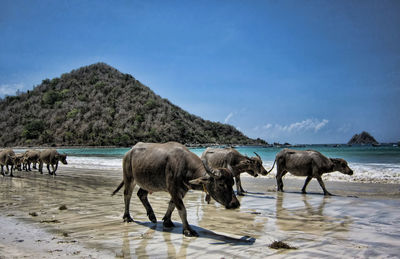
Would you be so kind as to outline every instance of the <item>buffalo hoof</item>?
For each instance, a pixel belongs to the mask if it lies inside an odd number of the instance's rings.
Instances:
[[[327,196],[334,196],[329,192],[325,192],[324,195]]]
[[[171,228],[175,227],[174,223],[169,219],[170,220],[167,220],[163,222],[163,226],[166,228]]]
[[[237,195],[240,196],[245,196],[243,192],[238,192]]]
[[[210,204],[211,199],[210,195],[207,194],[205,198],[205,201],[208,203],[206,204]]]
[[[128,216],[124,216],[123,219],[124,222],[129,222],[127,223],[131,222],[135,222],[134,221],[130,215],[126,215]]]
[[[191,229],[185,229],[184,228],[183,233],[186,237],[197,237],[199,236],[197,232]]]
[[[302,194],[306,194],[308,193],[304,190],[302,190]]]
[[[148,215],[149,220],[153,223],[157,223],[157,220],[153,212],[152,214]]]

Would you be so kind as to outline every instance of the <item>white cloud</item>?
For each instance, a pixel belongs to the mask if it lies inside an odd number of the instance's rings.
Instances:
[[[17,90],[22,90],[24,87],[25,86],[21,83],[17,83],[19,84],[4,84],[0,85],[0,95],[15,95]]]
[[[229,122],[229,121],[233,116],[234,115],[232,111],[231,113],[228,114],[224,121],[225,124]]]
[[[265,125],[261,128],[266,129],[270,129],[272,126],[272,124],[268,124],[266,125]]]
[[[270,123],[263,126],[262,127],[263,130],[273,131],[278,131],[292,133],[290,132],[308,131],[313,130],[311,131],[317,132],[323,128],[330,121],[326,119],[321,120],[315,119],[307,119],[300,122],[296,122],[292,123],[289,125],[285,125],[275,124],[274,126]]]
[[[318,131],[326,125],[329,121],[325,119],[321,121],[320,121],[316,119],[307,119],[300,122],[296,122],[289,125],[282,126],[277,124],[276,128],[282,131],[293,132],[298,131],[302,131],[313,130],[316,132]]]

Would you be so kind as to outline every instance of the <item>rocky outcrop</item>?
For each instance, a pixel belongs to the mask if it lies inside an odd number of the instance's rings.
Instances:
[[[363,132],[359,134],[355,134],[350,140],[348,143],[349,145],[358,144],[369,144],[376,145],[380,144],[375,140],[376,139],[367,132],[363,131]]]

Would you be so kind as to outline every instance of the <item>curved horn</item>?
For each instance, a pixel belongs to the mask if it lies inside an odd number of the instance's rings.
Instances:
[[[255,152],[254,152],[257,157],[262,161],[261,157]]]
[[[221,177],[221,173],[220,172],[209,167],[208,164],[205,159],[202,159],[202,164],[203,162],[204,167],[206,170],[207,174],[209,174],[209,175],[214,177],[217,178]]]

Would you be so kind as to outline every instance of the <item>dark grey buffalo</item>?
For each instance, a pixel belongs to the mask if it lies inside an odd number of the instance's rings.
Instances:
[[[55,149],[47,149],[40,152],[39,161],[39,172],[43,174],[43,164],[46,163],[47,165],[48,173],[51,175],[56,175],[56,171],[58,168],[58,164],[60,160],[63,164],[67,164],[67,160],[66,159],[67,155],[58,153]],[[52,170],[50,170],[50,169],[50,164],[52,168]]]
[[[11,149],[8,149],[0,151],[0,159],[1,173],[3,176],[5,175],[4,170],[4,166],[6,166],[7,173],[11,172],[10,173],[10,176],[13,177],[13,172],[14,166],[16,163],[16,157],[14,151]],[[9,170],[9,166],[11,166],[11,170]]]
[[[210,169],[198,156],[191,152],[184,146],[175,142],[169,142],[164,144],[148,143],[138,143],[129,151],[125,155],[123,159],[123,181],[113,193],[113,196],[125,184],[124,196],[125,210],[123,217],[124,221],[129,222],[133,221],[129,212],[129,207],[132,193],[136,184],[140,187],[137,194],[147,212],[149,219],[155,224],[157,221],[152,208],[147,198],[149,192],[165,191],[169,193],[171,197],[167,211],[163,219],[163,224],[166,228],[175,226],[171,220],[171,215],[176,206],[183,224],[183,234],[186,236],[199,236],[188,224],[186,210],[183,201],[185,195],[189,189],[200,190],[206,190],[217,201],[222,204],[228,209],[233,208],[238,208],[240,204],[235,195],[232,188],[234,182],[232,174],[226,169]]]
[[[256,153],[256,157],[252,157],[250,158],[239,153],[236,149],[232,148],[207,148],[202,154],[201,158],[207,162],[209,166],[217,168],[228,168],[233,174],[236,180],[237,194],[241,196],[245,192],[241,185],[240,174],[246,172],[251,175],[255,177],[259,174],[263,175],[267,175],[269,172],[263,167],[261,157]]]
[[[326,189],[321,177],[322,174],[337,171],[351,176],[354,172],[349,168],[347,163],[345,160],[338,158],[328,158],[317,151],[311,150],[299,151],[301,150],[283,149],[277,154],[272,168],[277,164],[277,173],[276,177],[277,181],[277,187],[278,191],[283,191],[283,184],[282,177],[288,172],[297,176],[305,176],[307,177],[304,185],[302,189],[302,193],[306,194],[306,187],[312,178],[316,178],[324,192],[324,195],[332,195]]]

